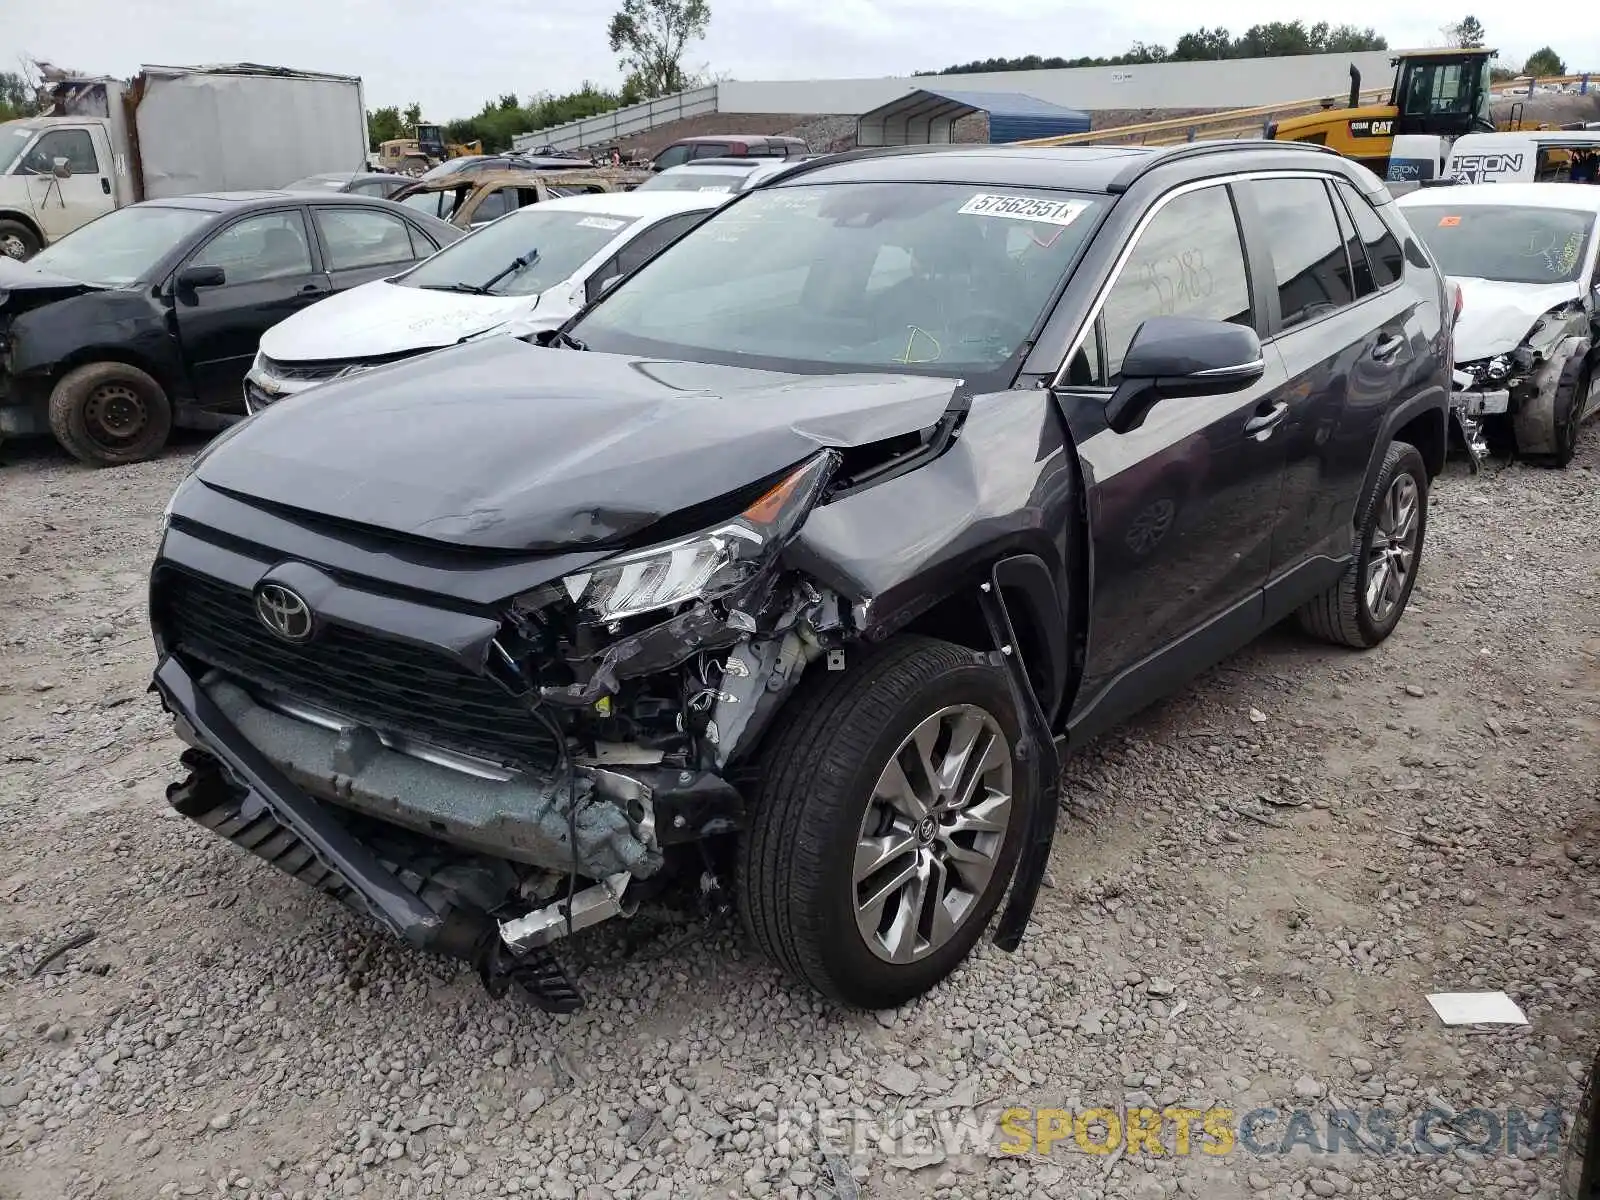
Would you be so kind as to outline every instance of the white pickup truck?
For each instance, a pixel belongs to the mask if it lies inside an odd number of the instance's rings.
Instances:
[[[20,260],[102,214],[136,201],[207,191],[270,189],[315,173],[365,169],[368,141],[361,79],[245,64],[209,67],[145,67],[131,82],[104,78],[64,78],[50,81],[47,115],[0,123],[0,253]]]

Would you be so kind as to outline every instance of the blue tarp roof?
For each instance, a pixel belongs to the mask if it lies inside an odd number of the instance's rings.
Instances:
[[[1017,92],[970,91],[922,86],[859,117],[857,145],[896,145],[951,141],[950,128],[958,119],[978,113],[987,113],[990,125],[990,141],[996,143],[1089,130],[1090,114]]]

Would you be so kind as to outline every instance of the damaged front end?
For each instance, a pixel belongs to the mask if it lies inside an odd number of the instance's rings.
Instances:
[[[1592,343],[1591,319],[1582,302],[1576,300],[1553,307],[1538,318],[1517,346],[1501,353],[1456,362],[1451,410],[1453,423],[1470,457],[1473,473],[1478,472],[1490,451],[1486,428],[1489,422],[1501,421],[1512,427],[1516,452],[1529,457],[1556,453],[1560,422],[1567,416],[1557,410],[1565,371],[1574,357],[1580,362]]]
[[[720,906],[723,892],[714,838],[743,828],[745,802],[731,778],[807,665],[821,658],[840,668],[849,617],[834,594],[784,567],[782,551],[830,483],[842,456],[824,449],[764,489],[735,516],[659,545],[597,560],[482,613],[447,611],[361,591],[305,561],[268,564],[207,540],[180,520],[168,533],[152,584],[152,620],[161,657],[154,684],[188,744],[189,778],[168,791],[177,810],[382,923],[413,946],[473,961],[495,995],[515,984],[547,1010],[571,1011],[582,997],[548,947],[554,942],[685,884],[705,906]]]

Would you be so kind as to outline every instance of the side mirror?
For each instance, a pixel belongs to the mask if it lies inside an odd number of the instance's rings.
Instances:
[[[1161,316],[1148,319],[1137,328],[1121,367],[1121,383],[1106,406],[1106,421],[1115,432],[1127,432],[1139,426],[1155,403],[1164,398],[1221,394],[1239,390],[1259,380],[1265,372],[1265,358],[1256,332],[1244,326],[1221,321],[1182,317]]]
[[[178,273],[175,283],[179,289],[190,290],[206,287],[215,287],[224,285],[226,281],[224,268],[214,266],[206,267],[187,267]]]
[[[72,173],[69,159],[65,157],[54,157],[52,161],[52,174],[58,179],[66,179],[71,177]]]

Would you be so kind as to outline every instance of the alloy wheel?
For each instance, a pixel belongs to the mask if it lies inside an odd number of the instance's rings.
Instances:
[[[0,253],[7,257],[21,262],[27,258],[27,248],[22,239],[14,235],[10,235],[0,239]]]
[[[899,965],[919,961],[948,943],[977,905],[994,876],[1004,846],[1013,802],[1011,745],[993,715],[972,704],[942,708],[916,726],[889,759],[874,788],[860,827],[852,876],[857,929],[870,950],[879,958]]]
[[[1420,493],[1416,480],[1408,473],[1400,473],[1394,478],[1381,504],[1373,531],[1368,560],[1365,591],[1366,604],[1372,620],[1380,626],[1390,618],[1404,597],[1415,563],[1420,526]]]

